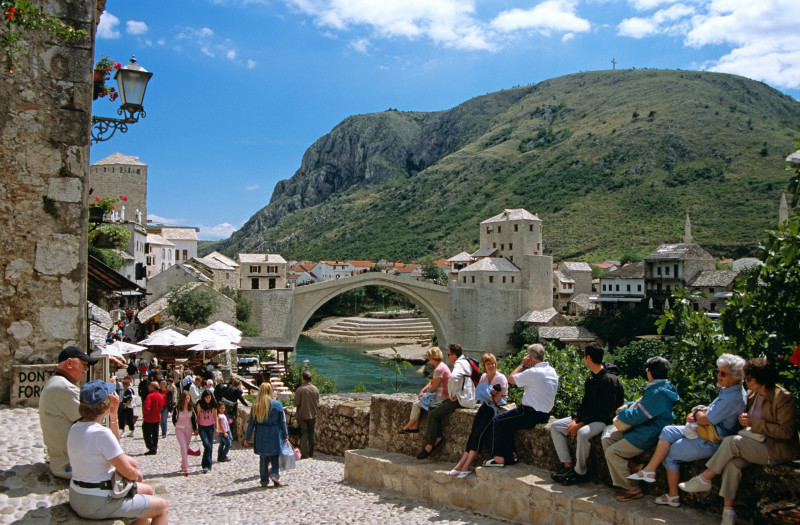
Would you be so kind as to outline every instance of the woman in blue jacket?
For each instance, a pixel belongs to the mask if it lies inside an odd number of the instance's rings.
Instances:
[[[257,399],[252,407],[245,436],[245,445],[254,444],[254,452],[260,456],[260,482],[262,487],[268,486],[270,478],[276,487],[280,486],[279,477],[279,457],[281,453],[282,442],[288,442],[288,434],[283,407],[278,401],[273,399],[273,388],[269,382],[263,382],[260,387]],[[269,468],[270,462],[272,466],[271,475]]]
[[[617,409],[617,418],[632,428],[623,432],[616,429],[604,435],[601,441],[604,449],[607,463],[614,485],[626,490],[615,498],[619,501],[628,501],[642,497],[642,493],[637,483],[627,479],[630,472],[628,468],[628,459],[634,457],[655,446],[664,427],[673,423],[673,406],[680,399],[676,388],[666,379],[670,364],[668,360],[662,357],[653,357],[648,360],[646,365],[648,384],[642,397],[638,403],[629,403]]]

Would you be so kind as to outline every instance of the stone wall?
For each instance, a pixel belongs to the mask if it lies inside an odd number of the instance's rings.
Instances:
[[[370,411],[370,394],[341,394],[321,397],[316,421],[315,444],[315,451],[320,453],[341,456],[348,450],[367,448],[369,439]],[[240,405],[237,417],[236,427],[233,438],[240,442],[244,439],[250,411],[250,407],[244,407]],[[295,408],[286,406],[285,411],[287,423],[290,428],[298,426],[295,416]],[[290,440],[295,447],[299,447],[299,438],[291,435]]]
[[[415,456],[422,447],[422,436],[426,427],[427,417],[422,416],[419,434],[397,434],[398,430],[407,422],[414,396],[409,394],[381,395],[372,395],[369,413],[369,447],[408,456]],[[737,502],[738,506],[752,509],[759,499],[765,496],[776,496],[787,493],[787,488],[800,488],[800,460],[790,463],[769,467],[754,466],[747,470],[740,487]],[[548,425],[539,425],[532,429],[516,432],[517,452],[522,463],[550,471],[560,470],[561,466],[551,439]],[[475,411],[460,409],[443,420],[443,431],[446,441],[440,452],[433,457],[434,461],[455,465],[464,451]],[[598,435],[592,442],[592,448],[588,464],[590,480],[608,486],[612,486]],[[682,504],[721,510],[722,499],[715,496],[691,494],[682,494]],[[665,470],[658,468],[658,482],[651,484],[642,484],[646,495],[653,498],[667,491]],[[682,466],[681,479],[686,480],[704,470],[703,461]],[[645,464],[652,454],[648,451],[635,460]],[[570,438],[571,451],[575,449],[575,438]],[[716,480],[713,494],[717,494],[719,479]],[[480,460],[489,458],[485,452],[478,456]]]
[[[76,0],[69,2],[45,0],[36,3],[74,27],[87,30],[90,38],[70,45],[53,39],[42,31],[25,31],[22,42],[28,54],[21,56],[13,73],[0,72],[0,171],[3,181],[0,191],[0,385],[0,403],[8,402],[12,383],[12,366],[52,362],[63,347],[74,344],[85,347],[87,337],[86,278],[87,178],[92,102],[92,78],[94,34],[96,7],[94,0]]]

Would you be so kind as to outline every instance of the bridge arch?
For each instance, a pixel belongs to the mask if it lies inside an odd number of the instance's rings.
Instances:
[[[295,345],[304,327],[314,313],[328,301],[350,290],[372,285],[385,287],[409,298],[426,314],[433,327],[440,345],[446,345],[451,335],[447,324],[449,291],[447,287],[418,281],[378,272],[368,272],[359,275],[302,286],[294,289],[294,293],[291,338]]]

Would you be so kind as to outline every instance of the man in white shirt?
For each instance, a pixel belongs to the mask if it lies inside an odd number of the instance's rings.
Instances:
[[[545,350],[541,344],[533,344],[528,347],[528,354],[523,359],[521,364],[508,376],[508,383],[523,387],[524,391],[520,406],[497,415],[493,420],[490,428],[488,445],[493,457],[482,464],[488,467],[502,467],[506,464],[513,464],[517,462],[514,435],[515,430],[531,428],[537,424],[547,423],[554,403],[558,387],[558,376],[554,369],[544,360]]]
[[[199,376],[195,376],[193,384],[189,387],[189,393],[192,403],[196,405],[201,396],[203,391],[202,382],[202,378]]]

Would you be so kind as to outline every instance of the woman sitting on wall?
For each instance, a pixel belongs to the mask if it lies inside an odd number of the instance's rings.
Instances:
[[[736,520],[733,504],[742,475],[742,470],[750,464],[772,465],[794,459],[800,450],[797,426],[797,402],[788,390],[775,384],[779,376],[773,365],[762,357],[749,360],[744,367],[745,381],[748,389],[747,412],[740,414],[738,418],[739,425],[747,430],[738,434],[726,437],[716,452],[706,464],[707,470],[687,482],[679,484],[679,488],[686,492],[711,492],[711,480],[721,473],[722,480],[719,494],[724,500],[722,525],[733,525]]]
[[[448,398],[448,390],[447,385],[450,374],[450,370],[446,363],[443,362],[443,355],[440,347],[431,347],[427,352],[427,357],[431,364],[435,367],[432,379],[423,387],[418,395],[418,400],[413,403],[409,420],[403,428],[398,433],[402,434],[419,432],[419,421],[422,408],[426,410],[435,402]]]
[[[460,479],[466,477],[472,473],[471,466],[474,462],[485,441],[484,434],[489,427],[500,406],[505,405],[508,389],[508,382],[505,376],[497,371],[497,359],[493,354],[487,353],[482,357],[481,362],[484,372],[480,379],[476,392],[476,398],[482,402],[474,418],[471,432],[468,438],[466,449],[457,465],[447,475],[457,475]]]
[[[630,475],[628,479],[653,483],[656,479],[656,467],[663,462],[666,469],[669,489],[667,493],[653,500],[656,504],[677,507],[681,504],[678,492],[681,463],[694,461],[711,457],[718,449],[723,438],[736,434],[738,430],[737,418],[746,408],[747,396],[741,385],[744,374],[745,359],[731,354],[722,354],[717,361],[717,383],[722,389],[716,399],[704,410],[700,409],[691,411],[686,418],[686,425],[669,425],[662,429],[656,449],[649,463],[642,470]]]

